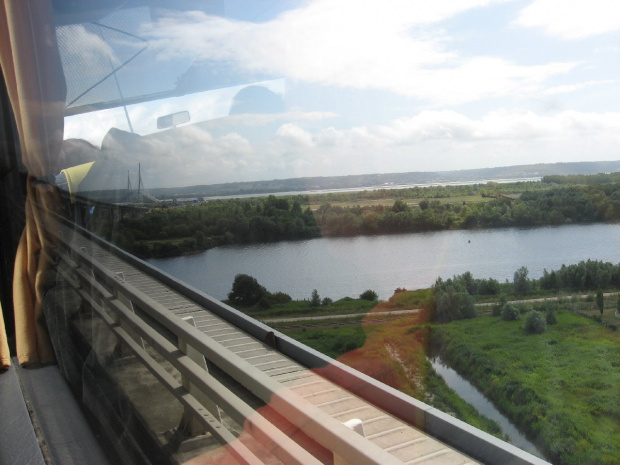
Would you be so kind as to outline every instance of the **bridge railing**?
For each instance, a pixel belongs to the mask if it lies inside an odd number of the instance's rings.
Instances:
[[[189,346],[197,351],[211,363],[230,376],[317,443],[351,463],[397,464],[402,462],[302,398],[174,314],[154,299],[127,282],[114,270],[109,269],[97,259],[88,247],[74,247],[70,239],[62,239],[61,257],[70,267],[59,268],[67,281],[72,283],[81,297],[116,336],[139,358],[142,363],[206,429],[228,447],[240,463],[260,463],[259,459],[222,424],[218,417],[218,406],[255,439],[285,464],[318,464],[319,460],[224,386],[203,367],[187,354]],[[145,342],[196,388],[193,392],[168,373],[145,348]],[[211,402],[199,401],[207,397]]]

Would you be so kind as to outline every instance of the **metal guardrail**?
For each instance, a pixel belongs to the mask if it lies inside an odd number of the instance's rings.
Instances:
[[[76,286],[78,292],[118,338],[124,342],[163,385],[213,434],[230,447],[237,459],[243,463],[263,463],[241,443],[186,389],[166,372],[148,353],[132,333],[143,339],[205,395],[211,399],[257,440],[283,462],[289,464],[318,464],[318,460],[256,411],[239,399],[205,370],[180,350],[180,346],[190,346],[199,351],[208,360],[249,390],[283,417],[321,445],[351,463],[386,464],[401,464],[400,460],[364,438],[270,377],[177,316],[153,299],[119,277],[82,248],[74,248],[70,241],[62,240],[66,252],[61,255],[71,267],[75,278],[65,272],[65,278]],[[143,312],[177,338],[177,343],[173,344],[153,326],[137,315],[126,302]]]
[[[248,406],[230,397],[231,393],[181,351],[173,344],[121,302],[121,295],[177,338],[205,355],[208,361],[218,366],[322,445],[351,463],[402,463],[395,458],[270,378],[262,372],[228,351],[206,335],[182,321],[150,297],[129,284],[120,282],[114,272],[95,260],[84,250],[78,250],[66,239],[63,244],[79,278],[90,292],[80,290],[81,295],[93,304],[96,311],[105,313],[102,305],[93,299],[92,294],[97,294],[118,316],[118,320],[103,319],[117,333],[140,358],[147,368],[174,394],[185,407],[191,409],[203,425],[227,443],[235,444],[230,435],[199,402],[146,353],[129,332],[134,332],[158,349],[165,358],[204,393],[208,395],[238,423],[246,422],[257,439],[272,449],[286,463],[316,463],[314,457],[310,456],[288,437],[282,437],[282,433]],[[279,352],[308,367],[320,369],[321,375],[365,400],[483,463],[519,465],[531,464],[543,465],[547,462],[517,448],[381,383],[287,337],[276,332]],[[259,340],[273,330],[269,327],[156,269],[139,259],[89,233],[78,226],[70,224],[71,229],[79,230],[93,242]],[[242,447],[233,453],[244,463],[256,463],[252,453]],[[71,276],[67,276],[77,287],[81,286]],[[102,282],[97,282],[92,273]]]

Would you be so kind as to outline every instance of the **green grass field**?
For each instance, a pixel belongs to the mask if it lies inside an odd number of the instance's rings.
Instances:
[[[600,324],[569,311],[559,311],[557,325],[551,325],[545,333],[538,335],[527,335],[523,329],[523,320],[509,322],[487,315],[433,327],[433,345],[454,367],[489,397],[511,418],[548,454],[554,464],[620,464],[620,334],[605,328]]]
[[[362,299],[354,299],[349,297],[345,297],[334,302],[330,305],[324,306],[312,306],[309,300],[293,300],[287,303],[273,305],[271,308],[264,309],[257,305],[250,307],[239,307],[240,310],[256,319],[263,319],[281,317],[307,317],[337,315],[354,314],[358,314],[363,315],[373,308],[377,303],[376,301],[370,301]]]
[[[362,199],[338,201],[339,200],[328,200],[317,196],[311,200],[308,206],[314,213],[322,204],[329,203],[334,206],[339,206],[344,208],[357,207],[357,206],[364,207],[382,206],[391,207],[399,197],[388,197],[376,199]],[[484,198],[480,195],[467,195],[444,198],[432,199],[444,203],[475,203],[486,202],[492,200],[491,198]],[[404,201],[407,205],[413,208],[418,206],[420,201],[426,200],[422,198],[405,198]]]

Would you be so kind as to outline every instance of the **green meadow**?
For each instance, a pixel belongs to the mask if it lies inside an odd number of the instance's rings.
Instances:
[[[488,315],[482,315],[470,320],[462,320],[434,326],[432,333],[433,350],[441,354],[452,367],[474,384],[528,435],[548,456],[554,464],[620,464],[620,334],[605,327],[599,323],[569,311],[559,311],[557,315],[558,322],[542,334],[526,334],[523,328],[523,320],[507,321]]]

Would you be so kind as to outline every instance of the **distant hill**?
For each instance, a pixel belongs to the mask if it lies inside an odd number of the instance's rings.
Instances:
[[[482,181],[541,177],[549,175],[593,174],[620,171],[620,160],[617,161],[579,162],[507,166],[503,167],[433,172],[381,173],[372,174],[341,176],[295,178],[265,181],[241,182],[171,188],[161,188],[149,189],[150,194],[159,198],[204,197],[226,196],[307,191],[331,189],[374,188],[383,186],[392,187],[399,185]]]

